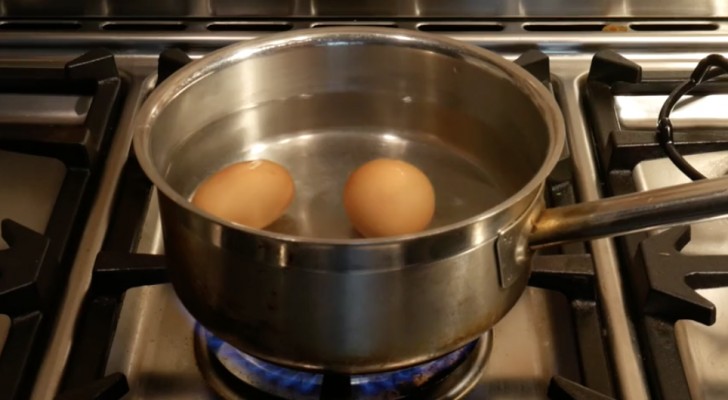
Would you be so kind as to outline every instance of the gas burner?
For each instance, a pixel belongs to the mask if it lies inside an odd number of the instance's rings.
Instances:
[[[289,369],[246,354],[221,340],[197,324],[195,330],[195,352],[199,368],[211,388],[225,399],[235,400],[260,399],[276,399],[315,400],[328,398],[369,400],[382,399],[390,400],[417,397],[440,399],[456,398],[471,389],[481,375],[490,351],[492,340],[491,335],[487,334],[475,341],[436,360],[430,361],[416,366],[389,372],[347,376],[332,376],[322,373]]]

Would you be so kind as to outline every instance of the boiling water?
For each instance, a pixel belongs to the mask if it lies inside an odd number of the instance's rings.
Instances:
[[[436,212],[430,228],[443,226],[472,217],[502,202],[519,187],[519,181],[512,179],[516,171],[505,166],[514,162],[512,153],[504,149],[505,144],[487,135],[487,127],[463,114],[408,99],[399,99],[387,109],[387,99],[378,99],[376,106],[386,111],[376,111],[380,121],[368,122],[365,117],[372,110],[359,108],[363,118],[352,117],[350,110],[371,105],[371,98],[365,103],[357,104],[360,100],[340,94],[319,96],[314,99],[304,96],[285,100],[285,107],[273,102],[232,114],[195,133],[175,151],[167,171],[167,181],[183,196],[190,198],[197,186],[207,177],[228,164],[247,160],[264,159],[276,162],[286,167],[294,179],[296,190],[295,199],[285,215],[267,229],[276,232],[315,238],[349,238],[358,237],[346,217],[342,200],[344,186],[349,174],[365,162],[382,157],[404,160],[420,168],[431,179],[436,195]],[[321,119],[322,107],[329,110],[327,120]],[[402,124],[427,129],[407,129]],[[411,123],[416,119],[424,123]]]

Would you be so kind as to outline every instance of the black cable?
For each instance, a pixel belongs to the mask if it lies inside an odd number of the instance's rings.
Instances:
[[[674,129],[670,118],[670,114],[681,97],[688,93],[701,83],[722,75],[728,72],[728,60],[722,56],[717,54],[711,54],[700,61],[688,80],[675,88],[668,96],[660,111],[657,126],[657,137],[661,146],[671,161],[686,175],[693,180],[699,180],[707,178],[691,165],[684,158],[678,151],[674,144]]]

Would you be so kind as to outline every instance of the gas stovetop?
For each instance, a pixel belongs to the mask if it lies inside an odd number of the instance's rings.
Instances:
[[[189,61],[217,47],[262,33],[228,32],[221,34],[101,34],[0,36],[0,43],[8,44],[0,53],[0,183],[0,211],[2,239],[0,243],[0,393],[11,399],[43,399],[130,398],[138,399],[263,398],[260,391],[231,378],[194,322],[181,305],[166,280],[156,195],[130,153],[132,117],[155,84]],[[725,313],[728,260],[726,223],[720,219],[702,224],[561,247],[535,257],[530,285],[514,309],[445,377],[425,385],[417,398],[470,399],[616,398],[715,399],[728,397],[728,338]],[[728,36],[719,31],[664,34],[637,32],[617,33],[523,32],[453,31],[442,33],[493,50],[522,65],[551,88],[563,110],[568,129],[568,150],[548,182],[548,203],[558,205],[679,183],[688,179],[661,152],[654,130],[657,114],[668,93],[709,53],[728,53]],[[727,118],[719,105],[728,93],[728,83],[717,82],[680,103],[673,114],[676,146],[690,163],[710,177],[723,174],[728,167]],[[324,375],[312,398],[353,398],[352,378]],[[393,395],[389,382],[373,392]]]

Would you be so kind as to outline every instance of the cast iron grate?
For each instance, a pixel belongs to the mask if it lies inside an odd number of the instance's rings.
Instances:
[[[675,337],[675,322],[680,319],[692,320],[708,325],[715,322],[715,306],[697,293],[695,289],[728,286],[728,256],[708,256],[686,255],[679,252],[690,239],[690,227],[676,227],[651,236],[644,233],[637,233],[617,238],[621,271],[627,286],[632,313],[644,356],[644,364],[651,390],[656,398],[671,400],[691,398],[686,375]],[[659,142],[656,128],[659,115],[655,115],[655,128],[644,130],[625,130],[621,128],[615,107],[615,96],[623,94],[638,95],[667,95],[684,82],[680,80],[649,81],[642,79],[641,66],[611,51],[601,51],[594,56],[586,87],[586,107],[589,113],[594,146],[606,192],[610,195],[619,195],[637,191],[631,172],[640,161],[667,157]],[[728,133],[719,130],[698,128],[687,131],[673,131],[675,148],[683,155],[724,150],[728,149]],[[715,81],[705,82],[690,92],[701,95],[728,93],[728,81]]]
[[[615,95],[667,95],[684,82],[683,80],[669,80],[651,81],[642,79],[642,70],[639,65],[610,50],[599,51],[594,57],[585,87],[586,97],[585,107],[588,112],[593,136],[593,142],[598,158],[598,162],[603,175],[616,171],[630,171],[641,161],[665,157],[665,153],[659,142],[655,127],[650,129],[626,129],[621,126],[616,110]],[[694,128],[688,132],[678,129],[674,133],[674,145],[683,155],[724,150],[728,149],[728,135],[725,131],[709,128]],[[728,81],[710,81],[692,89],[691,94],[702,95],[728,93]]]
[[[10,247],[0,252],[0,314],[7,314],[12,320],[8,339],[0,355],[0,392],[9,399],[27,398],[48,338],[49,332],[77,244],[78,238],[85,224],[88,208],[93,197],[100,172],[100,161],[103,156],[118,117],[123,91],[123,86],[112,54],[104,50],[95,50],[84,54],[59,68],[34,68],[0,67],[0,93],[54,94],[88,95],[93,99],[84,121],[78,125],[28,124],[0,124],[0,149],[55,158],[63,162],[67,171],[44,234],[38,233],[14,221],[6,219],[2,221],[2,235]]]
[[[64,395],[70,391],[79,395],[78,399],[95,399],[92,392],[73,392],[85,387],[90,388],[98,380],[102,378],[125,291],[134,287],[167,282],[163,256],[154,255],[132,254],[137,244],[151,193],[152,186],[134,157],[134,153],[130,151],[130,156],[124,168],[114,204],[114,211],[101,252],[97,256],[89,292],[84,302],[75,334],[77,338],[82,338],[83,346],[72,346],[60,390]],[[160,54],[157,73],[157,85],[191,60],[185,53],[177,49],[169,49]]]

